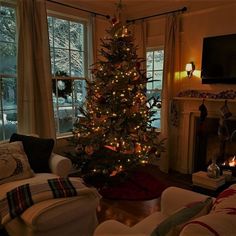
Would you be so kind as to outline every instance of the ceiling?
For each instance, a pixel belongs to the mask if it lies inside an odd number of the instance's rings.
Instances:
[[[198,11],[207,8],[218,7],[232,3],[236,3],[236,0],[176,0],[122,0],[122,13],[124,17],[128,19],[133,19],[153,15],[175,10],[180,9],[187,6],[187,12]],[[106,15],[114,16],[117,8],[117,4],[121,0],[53,0],[55,1],[82,9],[99,13]]]

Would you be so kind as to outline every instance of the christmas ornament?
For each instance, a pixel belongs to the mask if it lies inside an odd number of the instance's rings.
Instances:
[[[89,155],[89,156],[93,154],[94,152],[93,146],[91,145],[87,145],[85,148],[85,153]]]

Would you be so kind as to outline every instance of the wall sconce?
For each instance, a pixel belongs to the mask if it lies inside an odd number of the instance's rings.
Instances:
[[[192,76],[194,69],[195,71],[195,66],[193,62],[189,62],[191,63],[187,63],[185,69],[187,73],[187,76],[190,78]]]

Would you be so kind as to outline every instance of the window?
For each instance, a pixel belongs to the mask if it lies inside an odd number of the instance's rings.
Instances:
[[[87,76],[87,54],[86,43],[87,39],[86,34],[86,24],[83,22],[69,20],[52,16],[48,16],[49,37],[50,47],[53,88],[53,99],[55,122],[58,136],[63,135],[72,131],[73,124],[76,118],[80,115],[79,108],[84,102],[86,93],[85,84],[86,86],[85,79]]]
[[[161,103],[162,89],[163,75],[164,55],[164,50],[162,49],[151,49],[153,50],[148,50],[146,53],[146,64],[147,78],[149,78],[147,85],[147,98],[154,97],[158,100],[157,106],[153,107],[153,111],[156,111],[155,115],[152,117],[156,119],[156,120],[152,122],[152,127],[157,129],[160,130],[161,128]]]
[[[16,40],[16,11],[14,7],[9,5],[5,5],[1,4],[0,7],[0,69],[0,124],[0,140],[5,140],[10,138],[11,134],[17,130],[17,98],[16,89],[17,91],[16,82],[16,53],[17,49]]]

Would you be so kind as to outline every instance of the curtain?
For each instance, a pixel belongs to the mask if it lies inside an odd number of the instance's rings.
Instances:
[[[171,151],[172,150],[171,145],[172,142],[170,132],[171,134],[171,104],[173,96],[173,87],[177,79],[179,68],[179,61],[180,39],[180,13],[174,13],[176,14],[167,15],[166,20],[165,32],[164,53],[164,69],[163,82],[162,105],[162,109],[161,113],[162,119],[162,125],[161,123],[162,130],[161,135],[163,138],[167,138],[166,143],[166,151],[162,155],[160,168],[165,172],[169,172],[170,162],[170,157],[172,156]]]
[[[137,53],[138,57],[145,59],[146,59],[146,55],[147,37],[147,25],[145,21],[141,21],[134,24],[132,26],[132,30],[134,37],[135,47],[137,44]],[[146,68],[146,64],[144,62],[142,65],[142,68]]]
[[[97,28],[97,21],[96,16],[95,14],[91,14],[89,18],[89,28],[88,33],[89,31],[88,40],[88,45],[89,43],[88,52],[88,65],[89,67],[95,63],[98,59],[97,44],[97,32],[96,34]],[[91,80],[92,78],[91,71],[89,68],[88,72],[88,76]]]
[[[17,70],[18,76],[17,92],[18,120],[18,132],[28,134],[36,134],[42,137],[50,137],[55,139],[55,129],[52,98],[52,88],[49,47],[49,43],[47,25],[47,21],[46,4],[45,0],[17,0],[18,14],[18,20],[19,24],[18,29],[18,66]]]

